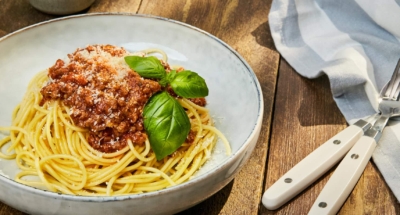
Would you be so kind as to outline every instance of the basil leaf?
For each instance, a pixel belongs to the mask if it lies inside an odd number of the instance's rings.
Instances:
[[[167,75],[166,77],[168,81],[169,84],[175,77],[177,73],[176,70],[171,70]]]
[[[155,153],[157,160],[160,160],[176,151],[184,142],[186,139],[191,127],[189,119],[183,107],[171,96],[167,92],[163,91],[154,95],[150,98],[143,111],[144,123],[144,127],[146,131],[152,148]]]
[[[178,73],[176,73],[175,77],[170,81],[170,85],[176,94],[182,97],[187,98],[195,98],[204,97],[208,95],[208,88],[204,79],[196,73],[188,70],[185,70]]]
[[[176,72],[175,70],[171,70],[164,78],[159,81],[159,84],[164,87],[169,83],[175,78]]]
[[[125,61],[129,66],[132,69],[136,72],[141,76],[145,78],[161,79],[165,77],[166,76],[166,72],[163,65],[161,64],[160,60],[153,56],[146,57],[134,56],[128,56],[124,57]]]

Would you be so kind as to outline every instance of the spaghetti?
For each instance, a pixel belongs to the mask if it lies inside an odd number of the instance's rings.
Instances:
[[[0,151],[0,158],[9,159],[15,159],[18,166],[21,170],[16,176],[15,180],[23,184],[36,187],[42,187],[52,191],[66,194],[90,196],[112,196],[148,192],[162,189],[182,183],[190,179],[197,170],[210,158],[212,150],[219,137],[225,145],[229,155],[230,149],[228,141],[215,127],[207,109],[185,98],[176,98],[185,110],[190,120],[191,131],[194,135],[192,142],[186,142],[171,155],[161,160],[157,160],[148,140],[146,138],[143,144],[137,144],[130,138],[126,138],[126,145],[119,150],[103,152],[96,149],[88,141],[94,131],[81,126],[77,126],[71,116],[71,108],[61,99],[44,99],[41,93],[42,87],[52,81],[47,70],[37,74],[28,85],[27,91],[22,101],[15,109],[12,114],[12,125],[8,127],[0,127],[0,130],[9,131],[9,135],[0,141],[0,147],[4,152]],[[41,180],[30,180],[25,176],[33,176]]]

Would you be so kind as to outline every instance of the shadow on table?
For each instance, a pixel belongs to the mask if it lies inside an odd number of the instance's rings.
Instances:
[[[253,31],[251,33],[252,36],[254,36],[257,43],[262,46],[270,49],[276,51],[276,48],[273,40],[271,34],[269,23],[268,20],[260,25]]]
[[[328,77],[324,75],[320,77],[315,79],[310,79],[302,78],[302,91],[301,95],[303,99],[301,101],[300,107],[298,110],[297,114],[299,121],[302,126],[326,125],[329,124],[341,124],[346,123],[342,115],[333,98]]]
[[[191,208],[177,214],[175,215],[188,215],[186,214],[195,215],[201,215],[205,214],[210,215],[214,215],[219,214],[228,198],[231,192],[233,186],[234,180],[231,181],[231,182],[227,184],[224,188],[209,198]]]

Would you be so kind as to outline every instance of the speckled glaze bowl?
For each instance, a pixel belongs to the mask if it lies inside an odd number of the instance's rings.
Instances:
[[[173,65],[179,64],[199,73],[207,82],[210,93],[207,99],[209,109],[216,122],[217,128],[225,134],[231,145],[232,154],[227,156],[222,142],[218,142],[210,160],[198,171],[193,179],[180,185],[158,191],[141,194],[115,197],[90,197],[59,194],[19,184],[13,180],[18,170],[14,160],[0,160],[0,200],[21,211],[31,214],[86,214],[172,214],[188,208],[208,198],[229,183],[247,160],[255,147],[260,132],[264,105],[260,85],[251,68],[239,54],[222,41],[206,32],[186,24],[163,18],[140,15],[120,14],[89,14],[62,18],[38,24],[15,32],[0,39],[0,125],[10,126],[12,110],[21,100],[29,81],[36,73],[53,65],[56,60],[64,57],[78,48],[91,44],[109,44],[122,46],[131,51],[136,51],[151,47],[164,49],[169,57],[169,62]]]
[[[76,13],[86,9],[91,5],[92,5],[95,0],[29,0],[30,4],[35,8],[41,11],[49,14],[60,15],[64,15]]]

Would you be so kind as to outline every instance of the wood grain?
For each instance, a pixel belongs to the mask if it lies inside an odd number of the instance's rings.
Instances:
[[[266,180],[266,187],[269,187],[285,173],[320,145],[347,126],[344,119],[333,100],[331,92],[329,88],[329,81],[326,76],[313,80],[308,80],[301,77],[288,65],[286,61],[282,60],[280,65],[275,104],[274,115],[268,161]],[[396,199],[390,191],[373,163],[370,161],[364,173],[339,213],[340,214],[399,214],[399,204],[396,203]],[[276,211],[270,211],[264,208],[261,209],[260,214],[292,214],[294,211],[297,214],[307,214],[312,205],[333,172],[334,168],[320,179],[293,199]]]
[[[0,0],[0,36],[4,36],[6,34],[10,33],[27,26],[43,21],[51,19],[56,18],[56,16],[45,14],[40,12],[35,9],[25,0],[13,0],[15,1]]]
[[[141,2],[141,0],[119,0],[115,1],[105,0],[96,0],[92,6],[88,9],[88,13],[106,12],[110,12],[114,13],[118,12],[119,13],[136,13],[139,9]]]

